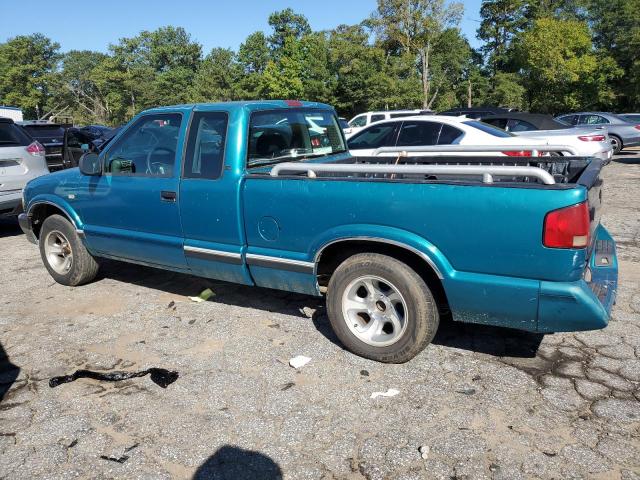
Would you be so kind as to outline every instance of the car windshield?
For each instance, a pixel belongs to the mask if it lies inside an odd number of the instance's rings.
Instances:
[[[316,109],[284,109],[277,110],[257,112],[252,115],[250,123],[248,165],[250,167],[339,153],[346,151],[342,133],[336,117],[332,111]]]
[[[514,137],[515,135],[511,133],[505,131],[492,125],[479,121],[472,120],[474,121],[463,121],[464,124],[472,127],[482,131],[490,135],[501,138]]]

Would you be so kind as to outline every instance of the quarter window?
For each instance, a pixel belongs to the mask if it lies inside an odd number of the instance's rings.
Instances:
[[[582,115],[580,119],[580,124],[596,125],[601,124],[606,124],[610,123],[606,118],[599,115],[591,114],[589,115]]]
[[[196,112],[191,123],[190,132],[185,158],[185,162],[183,178],[215,179],[219,178],[222,170],[227,126],[227,114],[222,112]]]
[[[424,146],[435,145],[437,144],[440,131],[442,124],[435,122],[404,122],[399,136],[397,146]]]
[[[179,132],[182,118],[180,114],[150,114],[142,117],[135,122],[116,143],[111,146],[105,154],[104,163],[104,170],[106,174],[118,175],[168,177],[173,177]]]

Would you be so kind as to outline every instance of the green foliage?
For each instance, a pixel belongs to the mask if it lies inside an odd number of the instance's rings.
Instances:
[[[117,41],[104,53],[78,50],[60,54],[59,45],[41,34],[16,37],[0,44],[0,103],[22,107],[28,119],[51,114],[71,115],[78,123],[121,124],[145,108],[168,104],[266,98],[305,99],[333,104],[344,117],[375,109],[430,108],[440,110],[458,106],[496,105],[549,112],[561,112],[573,109],[640,109],[640,0],[483,0],[478,36],[485,44],[475,52],[458,28],[464,5],[452,0],[377,0],[377,9],[359,25],[341,25],[330,31],[314,32],[305,17],[289,8],[269,15],[269,31],[251,33],[236,51],[215,47],[204,58],[202,48],[183,28],[168,26]]]
[[[41,34],[35,34],[27,36],[17,36],[0,45],[0,104],[20,106],[28,117],[34,118],[45,113],[44,108],[50,97],[50,85],[55,82],[54,76],[55,68],[60,57],[59,51],[60,45]]]
[[[607,85],[609,80],[619,74],[612,59],[605,56],[598,56],[592,47],[590,31],[585,22],[574,20],[560,20],[552,18],[540,18],[534,22],[532,28],[522,34],[518,41],[517,52],[529,98],[531,109],[544,112],[557,112],[565,109],[574,110],[584,105],[593,106],[600,105],[611,99],[612,93]]]

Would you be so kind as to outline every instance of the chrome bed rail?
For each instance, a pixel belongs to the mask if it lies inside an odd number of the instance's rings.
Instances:
[[[272,169],[270,175],[276,177],[283,173],[305,172],[309,178],[316,178],[318,173],[371,174],[394,174],[398,175],[407,174],[442,175],[469,175],[476,176],[481,175],[483,183],[493,183],[493,176],[520,176],[537,178],[545,184],[552,185],[556,183],[553,176],[541,168],[528,166],[471,165],[398,165],[388,164],[384,165],[350,164],[335,164],[329,163],[323,164],[287,162],[275,165]]]

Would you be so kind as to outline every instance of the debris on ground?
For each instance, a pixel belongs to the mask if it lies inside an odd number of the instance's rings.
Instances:
[[[216,295],[215,294],[210,288],[208,288],[204,290],[197,296],[193,297],[189,297],[190,300],[197,303],[206,301]]]
[[[173,309],[175,310],[176,303],[174,302],[176,301],[172,301],[168,304],[167,308],[169,309]]]
[[[177,380],[179,376],[178,372],[169,370],[162,368],[150,368],[145,370],[135,372],[119,371],[106,373],[80,369],[70,375],[52,377],[49,381],[49,386],[53,388],[65,383],[72,382],[80,378],[89,378],[97,380],[114,382],[150,375],[152,381],[164,389],[169,385]]]
[[[130,457],[126,454],[128,453],[139,446],[139,444],[137,443],[129,447],[124,450],[124,454],[118,457],[111,456],[105,455],[100,455],[100,458],[105,460],[114,462],[122,464],[123,463],[127,461]]]
[[[384,392],[374,392],[372,393],[370,399],[374,399],[378,397],[392,397],[398,395],[400,392],[396,389],[391,388]]]
[[[472,395],[476,393],[476,389],[474,388],[463,388],[465,389],[457,390],[456,393],[458,393],[466,395]]]
[[[424,445],[418,448],[421,455],[422,459],[427,459],[429,455],[430,451],[430,447],[428,445]]]
[[[311,358],[301,355],[299,355],[294,357],[289,360],[289,365],[294,368],[298,369],[301,368],[311,361]]]
[[[295,382],[288,382],[280,388],[281,391],[285,391],[295,386]]]
[[[368,376],[370,375],[368,371],[363,369],[363,370],[360,371],[360,375],[364,376]]]

